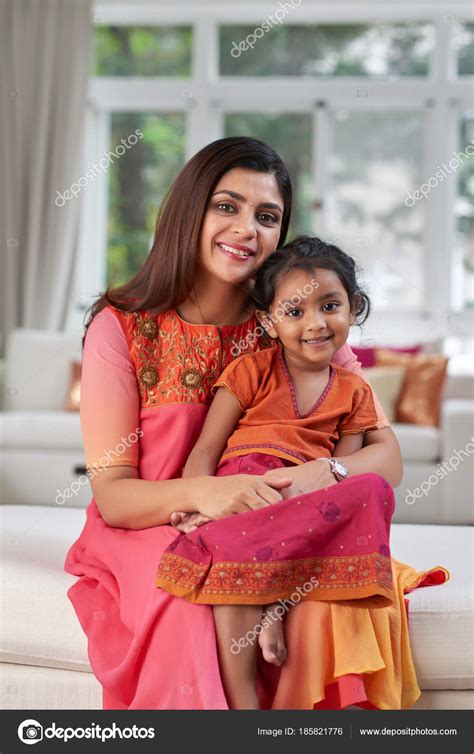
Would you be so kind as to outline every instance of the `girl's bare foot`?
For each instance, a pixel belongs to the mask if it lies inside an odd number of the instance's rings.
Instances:
[[[286,661],[287,653],[284,638],[283,627],[281,619],[269,616],[263,623],[263,629],[259,635],[258,642],[261,648],[264,659],[268,662],[277,666],[281,665]],[[263,613],[262,618],[262,622],[267,612],[270,612],[271,605]]]

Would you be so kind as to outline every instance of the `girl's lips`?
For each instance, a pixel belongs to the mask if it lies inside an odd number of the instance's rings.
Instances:
[[[332,337],[333,336],[325,336],[321,338],[310,339],[306,339],[302,340],[303,343],[312,348],[320,348],[324,347],[328,344]]]
[[[230,258],[240,262],[244,262],[249,259],[253,258],[255,256],[254,252],[250,251],[246,251],[238,249],[226,244],[220,243],[216,244],[220,251]]]

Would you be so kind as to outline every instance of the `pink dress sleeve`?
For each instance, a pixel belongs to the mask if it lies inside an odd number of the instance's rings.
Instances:
[[[367,380],[364,374],[360,363],[347,342],[334,354],[333,361],[335,362],[344,368],[359,376],[368,384]],[[369,386],[372,392],[372,395],[377,413],[378,421],[378,429],[389,427],[391,427],[387,419],[380,403],[375,393],[370,385]]]
[[[110,308],[105,308],[93,320],[88,329],[85,341],[82,364],[80,410],[81,425],[87,468],[110,466],[130,466],[138,468],[139,452],[138,439],[141,435],[139,394],[134,367],[131,360],[125,335],[119,322]]]

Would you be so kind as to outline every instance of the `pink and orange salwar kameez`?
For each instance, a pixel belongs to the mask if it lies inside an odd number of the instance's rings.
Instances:
[[[164,525],[138,530],[109,527],[103,520],[93,497],[86,511],[85,527],[66,555],[65,570],[79,578],[67,592],[88,639],[88,652],[93,671],[103,687],[103,709],[227,709],[218,663],[212,608],[174,596],[155,586],[157,561],[180,534],[172,527]],[[105,465],[126,465],[138,469],[141,480],[177,479],[199,434],[211,399],[211,387],[235,354],[235,344],[244,341],[257,325],[254,316],[239,326],[192,325],[183,321],[174,310],[154,317],[147,312],[126,314],[108,306],[92,322],[85,341],[81,394],[81,420],[88,472],[97,475]],[[326,527],[328,556],[337,560],[335,528],[343,527],[344,504],[354,495],[370,505],[366,521],[359,520],[355,537],[375,537],[381,562],[392,566],[375,573],[382,600],[389,595],[389,607],[367,607],[361,599],[356,607],[344,600],[305,600],[291,608],[283,620],[289,659],[280,670],[261,661],[257,683],[262,708],[286,709],[339,708],[354,704],[382,709],[399,709],[411,706],[420,695],[408,639],[408,602],[405,595],[420,586],[442,583],[449,576],[442,567],[421,573],[393,559],[384,548],[384,532],[393,506],[392,493],[376,474],[353,478],[353,492],[340,492],[338,484],[316,494],[308,504],[304,496],[272,506],[273,511],[286,503],[317,506],[321,524]],[[357,373],[358,365],[347,345],[334,361]],[[320,585],[340,583],[338,569],[321,574]],[[247,514],[231,517],[240,527]],[[267,344],[257,342],[250,347],[256,351]],[[385,510],[374,518],[375,506]],[[335,518],[334,502],[341,513]],[[264,566],[266,552],[259,554]],[[380,413],[380,426],[386,426]]]

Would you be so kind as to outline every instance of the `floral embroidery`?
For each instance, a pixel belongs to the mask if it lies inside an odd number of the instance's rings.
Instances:
[[[262,602],[287,596],[298,586],[309,582],[312,577],[316,577],[317,583],[308,595],[308,599],[330,600],[339,599],[355,599],[373,596],[391,599],[392,591],[392,571],[390,558],[378,553],[362,556],[328,557],[318,557],[292,561],[248,562],[220,562],[213,564],[199,564],[172,553],[168,550],[163,554],[157,570],[156,585],[177,596],[184,596],[192,601],[204,604],[230,603],[238,598],[238,604],[252,604],[252,600]]]
[[[141,335],[147,338],[151,339],[155,339],[158,334],[158,326],[155,320],[148,317],[147,318],[136,316],[137,327]]]
[[[323,517],[325,521],[331,522],[335,522],[339,518],[340,512],[340,508],[333,502],[328,502],[324,501],[317,505],[319,511]]]
[[[191,368],[184,371],[181,377],[182,384],[186,387],[193,388],[197,387],[202,383],[203,375],[194,368]]]
[[[140,380],[147,388],[151,388],[155,387],[158,381],[158,373],[156,369],[152,366],[143,366],[139,371],[138,375]]]
[[[149,408],[176,403],[188,403],[209,404],[212,399],[212,387],[224,369],[239,353],[236,344],[244,341],[247,345],[247,352],[255,352],[272,345],[267,337],[258,338],[253,335],[257,325],[255,315],[242,325],[230,326],[192,325],[182,320],[174,310],[153,316],[146,312],[124,312],[111,308],[120,321],[128,342],[131,357],[136,373],[142,408]]]
[[[264,547],[258,549],[255,554],[257,560],[262,561],[266,561],[270,559],[273,553],[273,549],[272,548],[268,546],[264,546]]]

